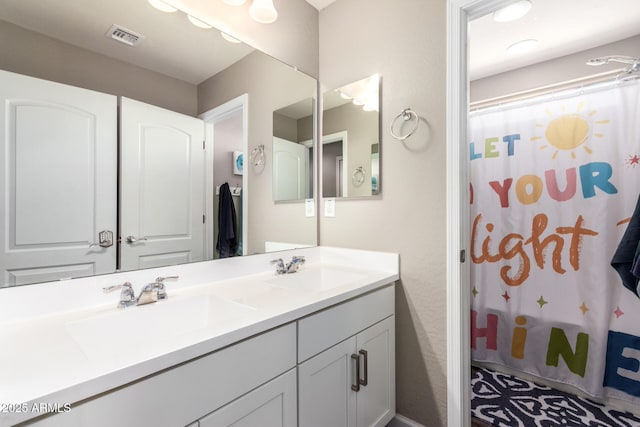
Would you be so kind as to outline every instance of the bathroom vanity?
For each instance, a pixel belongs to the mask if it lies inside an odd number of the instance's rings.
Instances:
[[[385,426],[395,414],[395,346],[394,281],[399,278],[397,254],[317,247],[282,252],[109,275],[4,290],[0,308],[0,339],[4,346],[0,356],[0,402],[7,405],[0,414],[0,425],[75,426],[230,426]],[[101,293],[103,287],[130,280],[136,292],[147,282],[164,275],[180,275],[178,282],[167,282],[168,300],[150,304],[117,309],[118,295]],[[307,262],[296,273],[277,275],[270,261],[274,258],[290,259],[295,255],[305,256]]]

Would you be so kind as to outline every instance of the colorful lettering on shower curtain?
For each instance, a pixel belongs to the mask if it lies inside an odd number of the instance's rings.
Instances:
[[[635,82],[521,106],[515,105],[472,113],[469,149],[471,229],[470,241],[472,306],[471,317],[471,347],[474,360],[492,362],[557,382],[565,382],[597,398],[615,397],[640,404],[640,299],[623,286],[610,261],[625,230],[640,193],[640,126],[635,125],[640,109],[640,82]]]

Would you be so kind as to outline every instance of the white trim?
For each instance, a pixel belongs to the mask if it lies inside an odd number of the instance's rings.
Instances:
[[[469,104],[468,87],[468,39],[467,28],[469,20],[485,15],[516,0],[447,0],[447,105],[446,126],[447,174],[446,178],[447,234],[447,425],[451,427],[470,426],[470,336],[469,313],[470,308],[469,275],[470,266],[468,261],[460,263],[460,254],[463,249],[468,253],[469,227],[468,188],[468,166],[466,153],[467,129]]]
[[[249,173],[248,162],[248,128],[249,96],[245,93],[219,106],[199,115],[208,127],[206,129],[206,151],[205,155],[206,161],[205,180],[206,178],[205,213],[207,220],[205,225],[206,235],[206,250],[208,259],[212,259],[215,250],[214,235],[214,224],[215,214],[213,210],[213,199],[215,195],[215,189],[213,176],[214,152],[213,146],[214,128],[215,123],[225,119],[231,115],[240,112],[242,113],[242,150],[244,154],[244,169],[242,179],[242,245],[243,255],[247,255],[249,229],[248,224],[249,194],[248,177]]]
[[[387,426],[388,427],[427,427],[414,421],[406,417],[397,414],[390,422]]]

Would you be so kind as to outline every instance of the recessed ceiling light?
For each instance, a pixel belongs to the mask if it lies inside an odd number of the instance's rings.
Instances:
[[[213,27],[203,21],[190,15],[187,15],[188,18],[191,23],[196,26],[200,28],[206,29],[210,29]]]
[[[157,9],[164,12],[171,13],[176,12],[178,9],[172,6],[161,0],[148,0],[148,3]]]
[[[528,13],[532,6],[532,3],[528,0],[522,0],[517,2],[496,11],[493,15],[493,19],[497,22],[508,22],[513,21],[520,18]]]
[[[520,55],[528,52],[536,48],[538,44],[538,40],[532,39],[528,39],[526,40],[522,40],[511,45],[506,50],[508,54],[515,55]]]

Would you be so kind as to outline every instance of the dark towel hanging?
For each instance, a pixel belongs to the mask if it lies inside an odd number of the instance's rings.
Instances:
[[[220,186],[219,193],[218,220],[218,237],[216,247],[219,252],[220,258],[235,256],[238,245],[237,234],[236,214],[231,192],[227,182]]]
[[[640,276],[640,198],[639,198],[630,221],[611,261],[612,267],[617,271],[621,278],[624,286],[638,296],[638,284]]]

